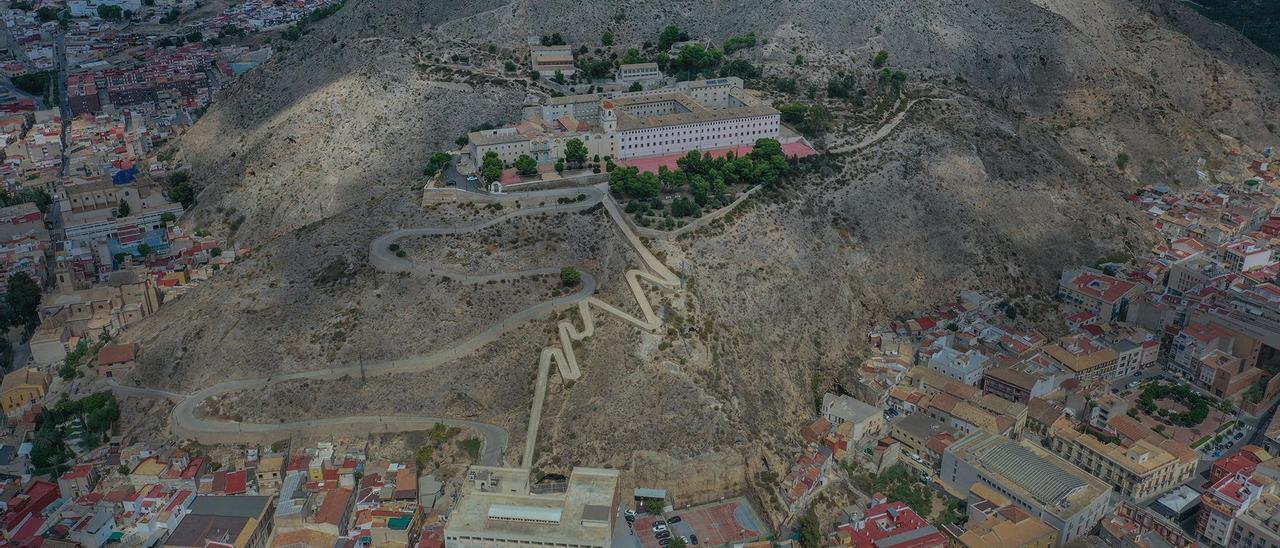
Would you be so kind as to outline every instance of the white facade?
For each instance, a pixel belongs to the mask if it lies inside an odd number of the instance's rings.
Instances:
[[[616,80],[621,83],[641,82],[663,78],[663,76],[656,63],[641,63],[637,64],[625,64],[620,66],[616,74]]]
[[[730,119],[624,131],[619,133],[619,158],[632,158],[746,145],[762,138],[777,138],[780,126],[780,115],[774,114],[740,119]]]

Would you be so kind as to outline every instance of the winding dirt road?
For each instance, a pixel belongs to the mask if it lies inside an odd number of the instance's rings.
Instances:
[[[226,381],[189,394],[107,383],[113,391],[128,395],[177,401],[172,418],[174,434],[206,443],[269,442],[291,435],[336,432],[398,432],[427,430],[437,423],[474,430],[483,437],[481,465],[502,466],[509,434],[500,426],[474,421],[424,416],[352,416],[277,423],[251,423],[200,416],[195,410],[207,399],[237,391],[259,390],[278,383],[301,380],[334,380],[353,377],[423,372],[466,356],[527,322],[576,305],[584,328],[580,329],[570,321],[558,322],[560,346],[542,349],[522,464],[531,466],[550,367],[554,362],[563,381],[574,381],[582,375],[572,344],[594,334],[592,306],[642,329],[656,330],[661,324],[641,286],[642,280],[667,288],[677,286],[679,279],[647,249],[623,218],[619,207],[607,194],[605,185],[523,193],[497,198],[506,202],[574,198],[574,202],[524,208],[492,219],[447,227],[412,228],[393,231],[370,242],[370,265],[385,272],[407,272],[446,277],[466,284],[482,284],[497,280],[517,280],[531,276],[559,274],[560,267],[539,268],[497,273],[467,273],[436,264],[419,264],[395,256],[389,245],[405,237],[467,234],[509,221],[516,217],[578,211],[603,202],[615,225],[640,256],[646,270],[630,270],[624,275],[644,317],[639,319],[593,296],[598,286],[595,277],[582,271],[582,285],[575,293],[543,301],[520,311],[454,345],[428,354],[404,359],[354,364],[261,378]]]

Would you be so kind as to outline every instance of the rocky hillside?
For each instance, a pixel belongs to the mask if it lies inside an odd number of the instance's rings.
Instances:
[[[164,309],[130,335],[146,344],[147,374],[168,375],[176,387],[218,378],[308,368],[307,360],[377,359],[412,354],[435,342],[453,340],[528,297],[507,287],[458,289],[433,280],[370,274],[361,246],[390,229],[439,219],[416,210],[412,190],[427,156],[478,123],[514,121],[531,84],[457,63],[496,64],[528,36],[561,32],[570,42],[596,44],[603,29],[613,30],[619,44],[642,44],[669,23],[717,43],[730,36],[754,31],[765,43],[738,55],[763,66],[767,75],[799,78],[802,89],[822,89],[836,68],[870,76],[873,53],[887,50],[892,67],[909,72],[911,94],[927,95],[888,139],[854,154],[835,155],[750,206],[727,225],[656,245],[673,266],[689,264],[689,291],[666,296],[667,333],[643,336],[614,322],[583,347],[585,380],[549,395],[538,462],[544,470],[575,463],[627,467],[639,459],[695,466],[699,454],[741,455],[747,473],[793,448],[794,429],[812,412],[814,394],[845,379],[858,358],[864,326],[978,285],[1018,294],[1045,290],[1062,268],[1120,249],[1142,250],[1151,242],[1119,197],[1138,183],[1194,184],[1197,165],[1220,169],[1228,153],[1270,145],[1280,98],[1277,59],[1173,0],[993,0],[988,2],[876,0],[630,0],[584,4],[578,0],[463,1],[349,0],[345,8],[226,92],[181,142],[181,156],[204,189],[191,220],[257,248],[250,260]],[[399,383],[385,378],[363,393],[361,410],[450,411],[517,426],[528,401],[524,385],[549,321],[505,345],[470,363],[416,382],[456,381],[465,394],[433,384],[424,397],[388,396]],[[619,243],[596,228],[556,235],[563,249],[545,252],[581,261],[587,238],[605,238],[595,259],[615,282],[606,297],[617,299]],[[343,413],[342,403],[319,399],[325,387],[289,387],[290,416]],[[832,105],[838,117],[825,139],[863,130],[859,116]],[[465,304],[485,309],[483,317],[467,315]],[[717,480],[732,490],[743,478]],[[342,273],[335,286],[327,269]]]

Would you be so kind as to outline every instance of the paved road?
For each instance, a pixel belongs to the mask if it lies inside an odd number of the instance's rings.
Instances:
[[[202,417],[195,412],[199,405],[210,398],[237,391],[258,390],[283,382],[301,380],[333,380],[348,377],[420,372],[456,360],[492,342],[526,322],[577,305],[584,327],[580,330],[569,320],[558,323],[561,346],[542,349],[534,400],[523,458],[526,466],[530,465],[551,363],[555,361],[564,380],[575,380],[581,375],[571,344],[592,335],[595,327],[588,307],[593,306],[644,329],[653,330],[662,325],[641,287],[641,279],[667,288],[678,284],[678,278],[649,251],[624,221],[619,207],[606,194],[604,185],[534,192],[495,198],[502,201],[521,201],[527,204],[539,199],[556,199],[585,195],[586,199],[563,204],[524,208],[493,219],[448,227],[398,229],[371,242],[370,263],[376,268],[390,272],[416,272],[447,277],[464,283],[481,284],[496,280],[516,280],[532,275],[559,274],[559,266],[498,273],[468,273],[437,264],[411,262],[397,257],[388,247],[398,239],[415,236],[464,234],[491,227],[517,217],[583,210],[602,202],[628,242],[637,250],[647,269],[626,272],[626,279],[645,317],[636,318],[592,296],[598,285],[592,274],[582,271],[582,286],[578,291],[533,305],[451,347],[413,358],[339,366],[262,378],[225,381],[191,394],[106,383],[115,392],[136,396],[176,400],[172,423],[176,434],[207,443],[241,442],[251,439],[266,441],[302,432],[330,432],[343,429],[368,432],[398,432],[428,429],[436,423],[472,429],[481,434],[484,442],[481,464],[501,466],[509,434],[497,425],[439,417],[407,416],[351,416],[274,424],[241,422]]]

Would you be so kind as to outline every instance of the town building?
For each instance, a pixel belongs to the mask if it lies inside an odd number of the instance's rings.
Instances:
[[[49,376],[34,368],[20,368],[5,375],[0,386],[0,404],[3,408],[6,417],[12,418],[19,417],[46,394],[51,380]]]
[[[550,492],[539,492],[538,486],[530,484],[529,470],[523,469],[472,466],[468,471],[462,497],[455,507],[445,528],[445,545],[450,548],[519,546],[537,543],[542,546],[583,547],[606,547],[611,545],[615,520],[619,506],[619,472],[612,470],[575,467],[561,489],[554,489]]]
[[[1194,474],[1198,458],[1196,452],[1172,439],[1166,439],[1125,415],[1111,416],[1107,424],[1119,440],[1104,440],[1073,425],[1069,419],[1061,418],[1054,426],[1054,432],[1050,439],[1052,450],[1063,458],[1116,487],[1118,492],[1136,501],[1143,501],[1158,495],[1190,478]]]
[[[839,525],[832,537],[832,544],[840,546],[852,546],[858,548],[945,548],[948,544],[947,539],[941,532],[904,503],[895,501],[883,503],[867,509],[862,518],[849,523]]]
[[[205,548],[209,546],[222,546],[238,548],[262,548],[266,546],[274,527],[272,518],[274,506],[273,497],[267,496],[196,496],[185,514],[162,546],[186,548]]]
[[[1086,534],[1112,509],[1110,486],[1050,452],[1026,440],[1015,442],[988,432],[977,431],[952,444],[943,455],[940,478],[959,492],[967,492],[976,484],[984,485],[1009,498],[1012,503],[1057,530],[1059,545]]]
[[[1142,292],[1137,284],[1093,271],[1087,269],[1064,272],[1060,280],[1058,295],[1064,309],[1064,315],[1070,315],[1082,312],[1091,312],[1104,322],[1108,322],[1127,319],[1128,304]]]
[[[1032,516],[1026,511],[1012,504],[1011,500],[979,482],[972,487],[967,519],[963,526],[951,524],[942,527],[942,531],[951,539],[950,546],[958,548],[1015,547],[1026,548],[1054,548],[1057,544],[1058,531],[1044,522]]]
[[[138,346],[136,342],[126,344],[106,345],[100,348],[95,358],[95,369],[99,376],[106,378],[118,378],[129,373],[136,365]]]
[[[1201,509],[1196,522],[1196,535],[1213,546],[1227,546],[1235,526],[1236,518],[1258,499],[1263,491],[1262,483],[1245,474],[1237,473],[1220,478],[1211,488],[1201,495]]]
[[[959,432],[953,428],[921,411],[906,416],[894,422],[891,431],[891,436],[902,443],[904,447],[919,456],[924,457],[927,452],[927,444],[941,436],[959,439]]]
[[[1042,352],[1081,382],[1096,379],[1112,379],[1118,377],[1119,354],[1109,346],[1098,342],[1086,334],[1082,333],[1064,337],[1053,344],[1046,346]]]
[[[549,78],[553,77],[558,73],[564,77],[572,76],[576,71],[574,60],[574,48],[569,45],[555,45],[545,46],[530,46],[530,58],[532,70],[538,72],[542,77]]]
[[[34,203],[23,203],[0,209],[0,291],[7,290],[8,279],[19,272],[27,274],[40,288],[48,287],[49,280],[48,256],[52,254],[52,243],[41,213]]]
[[[662,79],[663,75],[659,68],[657,63],[639,63],[635,64],[623,64],[619,66],[616,75],[616,81],[620,83],[625,83],[644,82]]]
[[[872,406],[847,395],[837,395],[833,393],[827,393],[823,395],[822,406],[822,416],[835,426],[839,426],[847,423],[851,425],[849,439],[853,441],[861,440],[864,436],[878,434],[884,429],[884,413],[881,409]]]

